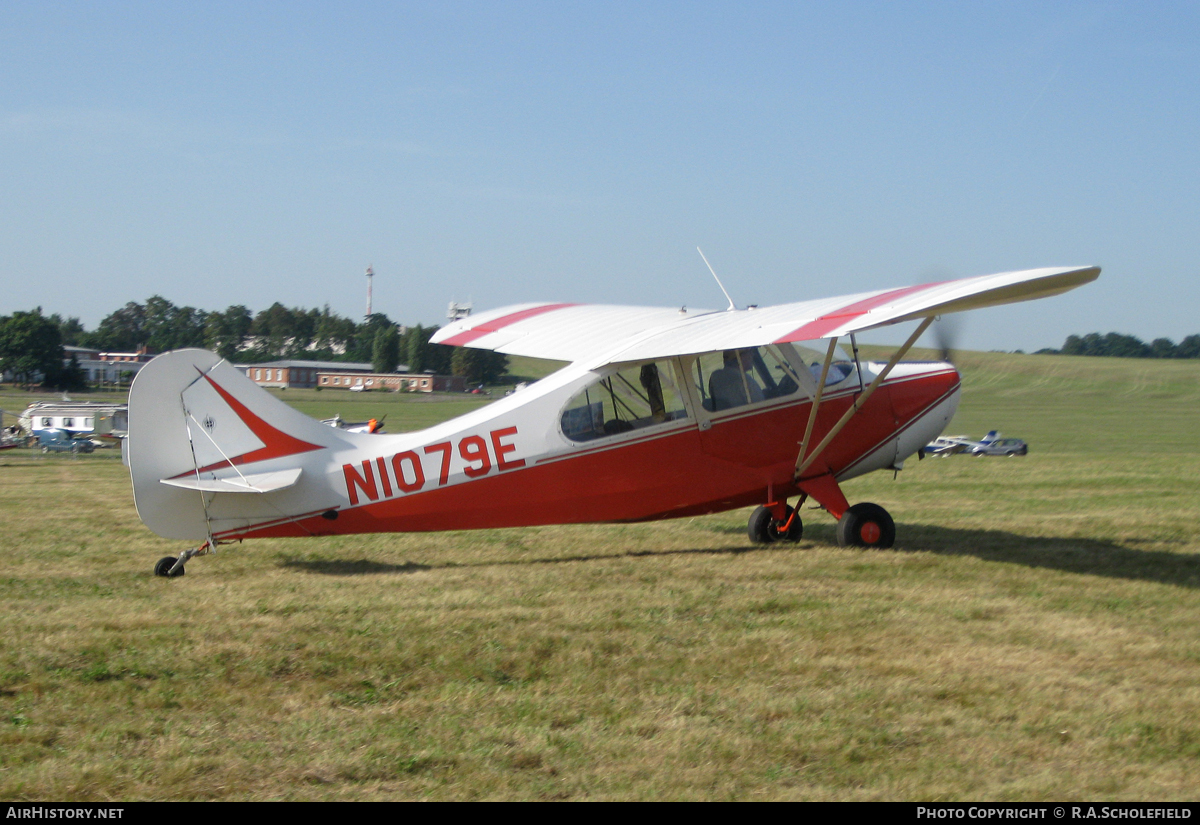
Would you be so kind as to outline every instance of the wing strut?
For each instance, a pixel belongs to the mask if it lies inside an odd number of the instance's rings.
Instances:
[[[900,349],[894,354],[886,366],[865,390],[859,395],[841,418],[806,458],[805,453],[820,402],[824,382],[836,340],[832,340],[822,372],[821,380],[814,402],[805,436],[797,460],[796,468],[793,478],[798,483],[804,472],[822,453],[853,416],[865,403],[894,367],[932,323],[934,316],[927,316]]]
[[[794,480],[798,480],[801,470],[801,462],[806,454],[821,402],[829,368],[839,339],[835,337],[830,339],[829,345],[819,378],[816,392],[797,459]]]

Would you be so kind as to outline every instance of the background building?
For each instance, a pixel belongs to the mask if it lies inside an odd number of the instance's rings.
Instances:
[[[318,373],[324,370],[336,370],[339,374],[344,373],[359,375],[373,372],[373,366],[368,363],[349,363],[291,359],[235,366],[259,386],[282,388],[312,388],[318,386]]]
[[[323,388],[361,391],[383,389],[394,391],[403,390],[419,392],[464,392],[466,388],[465,379],[460,376],[449,376],[426,373],[417,374],[399,373],[363,373],[341,370],[322,371],[319,374],[319,386]]]

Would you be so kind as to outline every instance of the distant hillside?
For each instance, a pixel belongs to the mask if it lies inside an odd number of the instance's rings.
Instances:
[[[952,356],[963,378],[963,394],[958,411],[946,431],[980,436],[992,429],[1027,440],[1037,454],[1094,451],[1145,455],[1200,451],[1200,428],[1194,427],[1195,411],[1200,405],[1200,359],[1147,360],[1112,357],[1081,358],[1055,354],[1041,355],[956,351]],[[896,347],[861,346],[863,358],[886,359]],[[914,349],[906,359],[938,358],[935,351]]]
[[[510,382],[523,381],[534,381],[545,377],[567,365],[567,362],[521,356],[509,355],[507,373]]]

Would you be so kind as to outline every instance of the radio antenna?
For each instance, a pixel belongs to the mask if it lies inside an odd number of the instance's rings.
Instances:
[[[734,310],[735,306],[733,301],[726,290],[715,272],[700,248],[697,246],[697,251],[701,256],[729,303],[726,311]]]

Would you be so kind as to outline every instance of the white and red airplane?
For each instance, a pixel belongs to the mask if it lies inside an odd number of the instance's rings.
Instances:
[[[752,541],[799,540],[803,530],[797,507],[810,497],[837,520],[841,545],[889,547],[895,539],[895,523],[884,509],[872,503],[848,504],[840,482],[876,469],[896,469],[943,431],[960,401],[960,376],[950,362],[899,362],[937,315],[1056,295],[1098,278],[1097,266],[1035,269],[769,307],[715,312],[557,303],[512,306],[460,319],[437,332],[433,342],[571,362],[561,370],[487,406],[422,431],[394,434],[353,433],[323,425],[277,400],[212,352],[188,349],[164,354],[142,368],[131,389],[126,450],[138,513],[149,528],[164,538],[203,542],[156,565],[158,575],[180,576],[188,559],[240,539],[508,527],[565,523],[642,521],[705,514],[758,504],[747,526]],[[840,354],[839,338],[912,319],[922,322],[888,364],[867,362]]]

